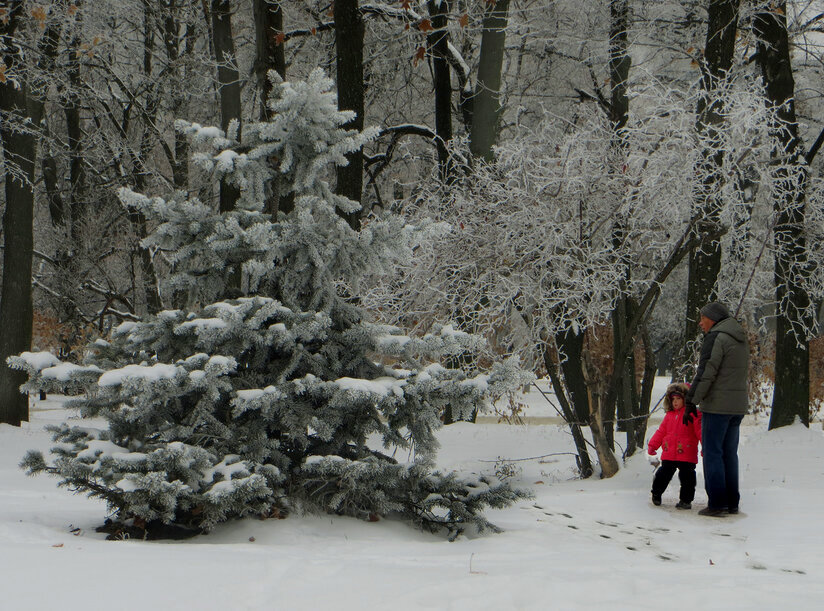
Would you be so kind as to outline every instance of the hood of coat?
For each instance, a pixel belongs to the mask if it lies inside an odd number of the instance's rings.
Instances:
[[[712,326],[709,332],[717,332],[726,334],[739,342],[744,342],[746,339],[746,334],[740,323],[735,318],[725,318]]]
[[[689,389],[689,384],[678,382],[670,384],[667,388],[665,396],[663,400],[665,411],[671,411],[673,408],[671,403],[670,396],[673,393],[678,393],[685,397],[687,396],[687,392]]]

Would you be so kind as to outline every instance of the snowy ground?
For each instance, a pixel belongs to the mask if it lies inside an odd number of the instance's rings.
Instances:
[[[49,401],[35,405],[31,424],[21,429],[0,424],[0,610],[16,611],[55,608],[65,611],[160,609],[237,610],[490,609],[732,609],[819,608],[824,592],[824,533],[819,523],[824,497],[824,435],[818,423],[809,430],[798,425],[767,433],[764,420],[746,419],[741,446],[742,515],[715,519],[695,515],[707,500],[701,489],[691,512],[676,511],[677,480],[670,485],[661,508],[649,503],[651,469],[643,456],[632,457],[618,475],[607,481],[573,479],[572,443],[564,427],[554,424],[456,424],[442,430],[440,463],[444,468],[495,471],[502,456],[515,471],[514,484],[532,488],[536,499],[488,514],[505,532],[447,542],[394,521],[365,522],[330,516],[291,517],[285,520],[245,521],[221,526],[211,534],[183,542],[108,542],[93,529],[105,519],[104,505],[56,488],[54,479],[44,476],[29,478],[16,466],[26,450],[51,445],[42,425],[72,416],[57,403]],[[530,395],[527,420],[551,415]],[[513,460],[558,453],[541,459]]]

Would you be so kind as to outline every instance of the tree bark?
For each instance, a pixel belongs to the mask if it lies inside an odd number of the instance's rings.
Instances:
[[[654,308],[661,291],[661,287],[672,272],[695,245],[696,237],[687,231],[676,243],[666,262],[658,272],[647,290],[637,302],[631,302],[631,307],[621,319],[626,322],[613,329],[614,334],[620,331],[620,335],[613,345],[613,363],[621,363],[627,361],[635,346],[635,339],[640,333],[643,339],[646,322]],[[613,366],[612,374],[606,385],[604,403],[608,406],[614,406],[621,388],[621,380],[625,373],[621,367]],[[639,401],[636,396],[633,410],[636,417],[648,410],[649,400],[643,398]],[[654,358],[648,356],[647,368],[652,367]],[[638,435],[635,435],[636,443],[640,443]],[[650,375],[648,368],[646,376]],[[647,354],[651,352],[648,347]],[[647,427],[644,422],[643,429]]]
[[[80,51],[80,40],[78,35],[73,37],[70,47],[73,51],[70,55],[67,66],[68,76],[68,86],[65,93],[63,104],[63,111],[66,122],[67,136],[67,142],[69,150],[69,168],[70,188],[68,202],[71,220],[71,234],[73,242],[77,245],[81,241],[80,229],[87,215],[86,187],[85,174],[83,165],[82,134],[79,93],[81,87],[80,60],[77,55]]]
[[[267,0],[254,0],[253,10],[254,14],[256,51],[255,70],[261,103],[260,114],[260,120],[265,121],[271,117],[267,103],[272,89],[272,85],[268,77],[269,70],[275,70],[284,80],[286,75],[286,64],[284,42],[277,37],[283,34],[283,13],[279,4],[273,4]]]
[[[221,128],[228,134],[229,127],[233,120],[237,121],[237,140],[242,141],[242,115],[240,79],[231,21],[231,0],[211,0],[211,21],[212,43],[217,64],[218,94],[221,113]],[[234,210],[240,195],[239,188],[222,178],[219,187],[219,212],[229,212]],[[230,269],[227,286],[227,296],[241,295],[242,272],[239,266]]]
[[[181,43],[184,39],[180,31],[181,23],[178,17],[179,7],[176,0],[165,0],[164,8],[166,12],[162,24],[164,45],[170,65],[175,66],[175,70],[181,79],[185,79],[185,75],[177,64],[181,54]],[[188,163],[189,149],[187,136],[175,129],[174,158],[172,162],[173,185],[177,189],[183,190],[187,189],[189,172]],[[173,94],[172,103],[172,111],[176,117],[182,115],[186,102],[184,96],[176,90]]]
[[[618,298],[615,308],[612,313],[613,333],[613,367],[618,370],[616,375],[617,385],[614,395],[616,399],[614,406],[607,404],[605,408],[617,414],[617,430],[626,433],[626,455],[633,455],[636,449],[643,446],[643,438],[639,439],[635,435],[634,417],[639,408],[640,402],[635,372],[636,366],[634,350],[630,350],[628,355],[622,359],[615,358],[623,352],[623,342],[629,342],[635,345],[635,336],[629,334],[627,326],[634,315],[634,302],[627,294]]]
[[[552,383],[555,394],[561,406],[563,416],[570,429],[576,449],[578,465],[582,478],[589,478],[594,472],[582,426],[588,422],[588,404],[585,400],[587,396],[582,372],[573,369],[563,372],[563,382],[558,370],[558,364],[556,360],[560,359],[564,365],[563,359],[570,360],[567,351],[578,354],[578,363],[580,363],[580,346],[582,338],[568,332],[556,336],[556,344],[558,348],[559,355],[552,354],[549,345],[545,345],[542,352],[546,369]],[[569,342],[568,346],[564,347],[565,342]]]
[[[256,51],[255,70],[260,98],[260,121],[269,121],[271,115],[268,104],[272,89],[272,84],[268,76],[270,70],[275,70],[284,80],[286,76],[285,41],[282,37],[283,33],[283,13],[279,4],[272,4],[266,0],[254,0],[254,12]],[[281,178],[277,174],[270,183],[270,192],[266,204],[266,211],[275,222],[280,212],[286,213],[293,208],[293,200],[290,196],[281,197]],[[272,164],[277,165],[279,160],[272,158]]]
[[[36,142],[33,134],[14,134],[4,126],[0,131],[6,159],[14,159],[25,180],[7,174],[5,178],[6,209],[3,219],[4,239],[2,297],[0,301],[0,421],[17,426],[28,419],[28,396],[20,393],[19,386],[27,380],[24,372],[8,369],[6,358],[31,348],[33,307],[31,284],[31,269],[33,253],[33,201],[34,161],[36,150]],[[0,84],[0,110],[16,113],[23,111],[26,93],[24,85],[19,92],[10,93],[11,84]]]
[[[128,216],[138,239],[132,255],[138,258],[142,277],[142,290],[147,312],[155,315],[163,309],[158,280],[151,251],[142,245],[142,241],[147,235],[147,226],[145,216],[137,210],[130,210]],[[145,3],[144,8],[144,24],[143,41],[144,45],[143,62],[144,74],[147,80],[151,79],[153,69],[154,37],[153,12],[157,8],[151,3]],[[148,124],[144,125],[138,154],[137,167],[135,173],[135,186],[138,191],[145,191],[148,186],[146,169],[151,154],[153,133]],[[156,118],[158,106],[157,93],[149,90],[146,104],[147,120],[156,123]]]
[[[433,31],[427,35],[427,42],[432,59],[432,65],[435,99],[435,127],[437,136],[436,140],[439,162],[439,172],[441,180],[448,183],[452,180],[453,172],[448,146],[453,137],[452,118],[452,91],[448,49],[449,37],[447,28],[450,9],[450,3],[446,0],[439,2],[429,0],[428,8],[432,21]]]
[[[237,65],[237,61],[231,21],[231,0],[211,0],[211,20],[214,51],[217,63],[219,104],[221,112],[221,128],[226,132],[232,120],[236,120],[238,124],[237,140],[241,141],[241,120],[242,116],[240,79]],[[223,179],[220,184],[220,198],[219,208],[221,212],[233,210],[239,197],[239,189]]]
[[[589,425],[601,468],[601,477],[609,477],[614,474],[612,468],[615,458],[609,442],[605,439],[603,416],[601,411],[604,402],[598,401],[600,397],[588,383],[594,381],[588,378],[588,372],[585,366],[587,356],[584,347],[585,331],[576,333],[570,329],[556,335],[556,343],[559,353],[560,364],[564,382],[574,418],[571,424],[576,426]],[[579,447],[579,458],[584,458],[581,452]]]
[[[42,153],[41,170],[47,199],[50,218],[53,226],[62,226],[65,222],[68,211],[61,192],[61,187],[56,158],[51,150]],[[49,46],[50,51],[45,58],[51,69],[57,54],[57,46],[60,36],[54,36]],[[43,134],[46,142],[50,142],[51,138],[48,117],[44,117],[43,126]],[[72,38],[74,44],[69,50],[69,66],[76,60],[74,51],[79,45],[76,38]],[[69,81],[73,80],[73,71],[69,67]],[[77,169],[72,165],[72,171]],[[69,115],[64,115],[67,120]],[[72,200],[70,195],[69,202]],[[58,33],[52,29],[55,34]]]
[[[353,120],[346,124],[344,128],[362,131],[364,124],[364,96],[363,61],[365,28],[358,0],[335,0],[334,7],[335,19],[336,64],[339,109],[354,111],[356,115]],[[364,160],[362,149],[347,155],[348,165],[336,167],[337,182],[336,193],[358,203],[362,203],[363,177]],[[352,228],[358,229],[364,212],[363,208],[359,211],[343,215]]]
[[[657,365],[655,355],[652,344],[646,324],[644,324],[641,334],[641,339],[645,354],[644,371],[641,384],[641,390],[639,400],[636,404],[636,409],[632,414],[633,419],[631,423],[635,430],[635,436],[636,442],[642,450],[644,446],[645,436],[652,398],[654,382],[657,370]]]
[[[502,69],[505,47],[506,30],[510,0],[497,0],[488,8],[483,21],[481,46],[475,95],[473,101],[473,112],[470,139],[470,150],[473,156],[488,160],[492,159],[492,150],[497,140],[501,111],[501,91]]]
[[[610,169],[615,186],[616,208],[620,210],[622,202],[627,196],[625,173],[628,146],[625,129],[629,114],[629,103],[627,87],[631,65],[628,44],[629,17],[627,0],[610,0],[610,13],[609,73],[611,90],[609,112],[612,131],[611,143],[612,157]],[[618,298],[611,317],[613,328],[613,367],[619,372],[612,377],[618,381],[618,387],[614,393],[606,393],[604,411],[612,414],[617,412],[618,430],[626,433],[626,453],[632,456],[638,444],[632,424],[632,416],[639,401],[635,376],[635,365],[634,350],[624,358],[617,358],[623,349],[622,342],[634,342],[634,334],[628,335],[627,326],[634,315],[632,298],[626,291],[630,284],[631,269],[628,261],[623,261],[623,273],[622,294]],[[613,230],[613,245],[619,257],[626,235],[626,222],[622,215],[618,215]],[[609,399],[614,396],[616,405],[611,405]],[[604,431],[610,440],[612,431]],[[609,418],[606,423],[612,426]]]
[[[753,28],[758,40],[756,56],[765,86],[769,105],[777,111],[777,118],[771,127],[778,143],[771,154],[777,165],[774,176],[778,185],[773,202],[775,221],[774,227],[776,324],[775,384],[769,429],[790,425],[798,418],[805,426],[809,426],[809,345],[807,334],[814,324],[809,296],[805,288],[805,281],[810,272],[806,251],[805,221],[807,166],[803,155],[794,102],[794,86],[786,19],[786,2],[780,1],[756,13],[753,19]]]
[[[619,463],[614,451],[613,429],[614,402],[609,400],[608,381],[603,379],[602,374],[594,364],[592,350],[584,350],[582,359],[579,366],[582,371],[588,394],[590,429],[601,469],[601,478],[609,478],[615,475],[619,470]]]
[[[65,220],[64,213],[64,203],[60,189],[57,165],[57,161],[52,153],[42,155],[41,168],[48,206],[50,219],[53,226],[62,226]],[[43,125],[48,137],[48,124]]]
[[[696,129],[702,140],[711,143],[703,147],[696,169],[698,181],[694,188],[693,223],[696,232],[701,238],[699,243],[690,254],[689,262],[687,299],[683,345],[676,366],[680,369],[689,359],[690,347],[698,332],[699,309],[715,298],[715,287],[721,268],[721,245],[717,230],[720,223],[722,175],[724,152],[718,145],[720,131],[724,129],[723,100],[718,91],[732,66],[739,11],[739,0],[710,0],[708,7],[708,23],[701,83],[702,94],[698,101]]]
[[[34,131],[18,129],[24,125],[39,126],[43,105],[31,102],[22,52],[23,46],[14,39],[26,2],[14,1],[4,3],[7,12],[0,24],[0,46],[7,73],[16,74],[17,82],[8,77],[0,83],[0,108],[6,117],[0,124],[0,135],[6,164],[16,166],[16,175],[7,168],[5,178],[5,212],[3,218],[3,274],[0,298],[0,421],[16,426],[29,419],[27,395],[21,394],[19,387],[27,378],[24,372],[9,369],[6,359],[31,348],[33,311],[32,290],[34,175],[37,140]],[[14,117],[14,126],[9,117]]]

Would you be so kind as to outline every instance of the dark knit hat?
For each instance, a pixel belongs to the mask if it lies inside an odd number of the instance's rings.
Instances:
[[[731,317],[731,313],[726,306],[719,302],[711,302],[700,309],[700,314],[715,322]]]

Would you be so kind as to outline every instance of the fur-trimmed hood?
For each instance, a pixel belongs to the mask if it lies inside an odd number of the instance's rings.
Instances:
[[[667,388],[666,393],[663,401],[664,405],[665,411],[671,411],[673,407],[670,400],[670,394],[675,393],[681,394],[686,400],[687,393],[690,387],[690,385],[686,383],[677,382],[670,384]]]

